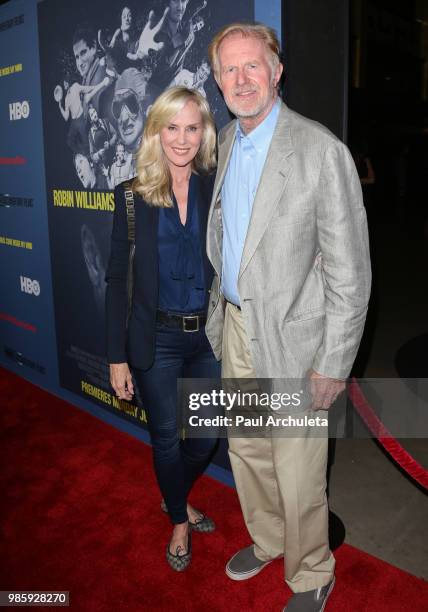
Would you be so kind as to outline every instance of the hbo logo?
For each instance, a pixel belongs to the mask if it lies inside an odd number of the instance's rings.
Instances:
[[[22,102],[18,102],[10,103],[9,106],[10,121],[22,119],[27,119],[30,113],[30,106],[28,101],[24,101]]]
[[[26,277],[20,276],[21,290],[21,291],[31,295],[38,296],[40,295],[40,285],[38,281]]]

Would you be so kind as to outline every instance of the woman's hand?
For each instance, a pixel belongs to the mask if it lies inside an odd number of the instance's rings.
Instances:
[[[132,381],[132,377],[127,363],[121,363],[117,364],[110,364],[110,383],[119,399],[131,400],[134,394],[134,390]]]

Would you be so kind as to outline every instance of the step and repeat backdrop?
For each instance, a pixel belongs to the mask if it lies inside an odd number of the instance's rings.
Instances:
[[[280,0],[143,0],[128,2],[113,0],[42,0],[13,0],[0,8],[0,263],[1,271],[0,314],[0,364],[29,380],[126,430],[145,429],[144,406],[118,401],[110,389],[105,354],[104,280],[114,207],[113,190],[115,185],[134,175],[134,156],[143,130],[146,113],[156,96],[168,86],[180,84],[196,88],[209,100],[219,129],[231,119],[212,76],[206,49],[215,32],[227,22],[260,20],[280,30]],[[183,37],[177,47],[169,37],[168,18],[178,24]]]

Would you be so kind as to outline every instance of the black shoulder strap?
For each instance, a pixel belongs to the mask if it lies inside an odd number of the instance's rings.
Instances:
[[[123,185],[124,185],[124,192],[126,204],[127,219],[128,229],[128,238],[129,242],[134,243],[135,241],[135,216],[134,195],[132,190],[130,181],[126,181]]]

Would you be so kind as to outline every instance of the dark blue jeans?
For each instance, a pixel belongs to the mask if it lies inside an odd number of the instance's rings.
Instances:
[[[215,358],[203,327],[200,331],[187,333],[158,323],[156,331],[156,343],[154,363],[148,370],[134,369],[134,376],[139,389],[143,405],[148,417],[148,424],[152,442],[155,473],[171,519],[174,524],[187,522],[187,497],[194,482],[208,465],[217,439],[180,439],[177,426],[177,378],[220,378],[220,365]]]

